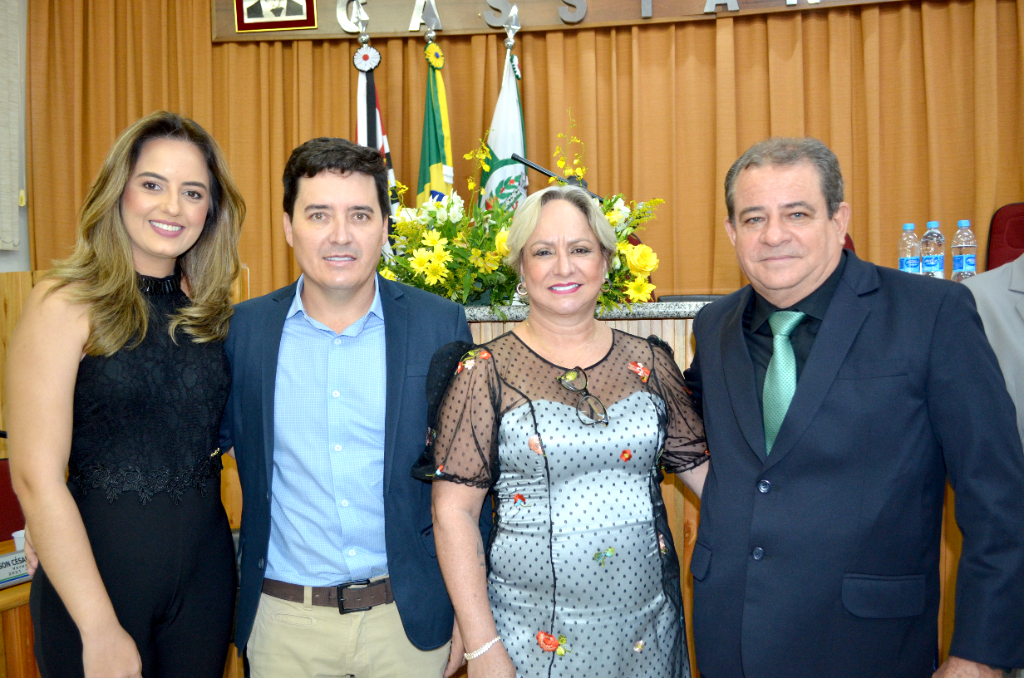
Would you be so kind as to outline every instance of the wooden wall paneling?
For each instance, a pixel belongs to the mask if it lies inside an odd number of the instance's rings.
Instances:
[[[676,498],[673,520],[673,532],[680,561],[684,616],[686,621],[687,639],[692,675],[699,676],[695,653],[693,634],[693,582],[689,567],[696,539],[700,508],[700,501],[677,477],[672,476],[672,488]],[[665,319],[663,323],[666,337],[662,337],[673,349],[677,364],[681,370],[686,370],[692,359],[692,319]]]
[[[680,563],[683,610],[686,623],[687,639],[692,675],[699,676],[695,653],[693,635],[693,580],[689,570],[696,538],[699,515],[699,501],[677,476],[672,476],[672,489],[676,495],[675,511],[672,515],[673,534]]]
[[[28,272],[15,272],[11,273],[0,273],[0,386],[4,385],[4,380],[9,342],[15,326],[21,314],[25,301],[33,286],[32,274]],[[6,393],[0,387],[0,429],[6,430],[6,409],[5,404]],[[7,458],[7,444],[5,439],[0,439],[0,458]]]
[[[8,678],[36,678],[40,675],[35,660],[33,647],[34,643],[34,635],[29,608],[27,604],[22,604],[0,613],[3,623],[3,638],[5,653],[5,666]]]
[[[675,347],[676,340],[675,331],[675,326],[672,320],[667,319],[659,321],[659,326],[655,334],[673,348],[673,352],[677,354]]]
[[[242,496],[236,463],[234,458],[227,456],[227,450],[222,458],[224,467],[221,476],[221,498],[232,530],[240,529],[242,506]],[[232,301],[237,304],[250,298],[250,271],[248,266],[243,264],[239,274],[232,287]],[[228,668],[232,665],[229,657]]]
[[[28,605],[30,582],[0,590],[0,656],[0,678],[35,678],[39,676],[33,653],[34,635]],[[14,540],[0,541],[0,554],[14,552]]]
[[[0,590],[0,678],[27,678],[38,675],[36,671],[32,649],[33,638],[30,618],[8,614],[15,609],[29,610],[27,606],[30,588],[30,582]],[[14,552],[14,540],[0,541],[0,554]],[[30,663],[25,660],[25,636],[28,632],[28,648]],[[19,626],[27,622],[27,631]],[[8,645],[8,635],[12,640],[12,645]]]
[[[240,528],[242,509],[242,497],[236,460],[225,453],[222,457],[224,467],[221,476],[221,497],[232,531]]]
[[[28,604],[30,589],[30,583],[26,582],[0,591],[0,613],[21,606]],[[13,551],[13,547],[8,552]]]
[[[232,302],[237,304],[250,298],[250,271],[248,265],[242,264],[239,275],[233,283],[231,296]]]
[[[636,321],[636,329],[635,336],[645,338],[651,335],[650,329],[651,321],[647,319],[641,319]]]
[[[242,658],[238,656],[236,647],[232,642],[229,646],[227,659],[223,678],[244,678],[244,663]]]

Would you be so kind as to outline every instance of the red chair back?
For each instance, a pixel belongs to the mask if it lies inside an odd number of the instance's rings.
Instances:
[[[1024,253],[1024,203],[1014,203],[1003,206],[995,212],[991,220],[987,256],[986,270],[991,270],[1015,260]]]

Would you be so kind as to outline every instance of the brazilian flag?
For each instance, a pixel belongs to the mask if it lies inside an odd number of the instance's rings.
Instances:
[[[441,50],[435,43],[431,42],[426,45],[425,54],[429,66],[420,166],[417,193],[417,207],[432,199],[438,199],[451,194],[453,178],[451,139],[446,94],[441,70],[444,64],[444,58]]]

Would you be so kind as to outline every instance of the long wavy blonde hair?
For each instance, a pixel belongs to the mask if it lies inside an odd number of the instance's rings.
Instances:
[[[71,301],[89,307],[90,335],[85,347],[87,354],[108,356],[127,346],[134,349],[144,339],[148,326],[148,303],[138,288],[130,239],[121,214],[121,199],[145,142],[155,139],[170,139],[191,142],[202,152],[211,178],[210,203],[204,227],[196,243],[177,259],[192,302],[172,317],[169,330],[173,340],[179,327],[199,343],[225,339],[233,310],[230,297],[232,285],[240,270],[237,246],[246,207],[215,141],[198,123],[174,113],[158,111],[134,123],[115,141],[78,215],[78,236],[73,255],[55,263],[48,277],[57,280],[51,292],[64,288]]]

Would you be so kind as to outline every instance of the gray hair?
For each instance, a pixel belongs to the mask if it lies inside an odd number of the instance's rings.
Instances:
[[[583,189],[570,185],[555,185],[532,194],[515,210],[507,241],[510,252],[505,258],[506,263],[518,272],[522,258],[522,250],[535,229],[543,206],[556,200],[564,200],[578,209],[585,217],[590,227],[600,244],[605,260],[609,261],[616,251],[617,241],[614,230],[594,199]]]
[[[750,167],[775,166],[791,166],[807,162],[817,170],[821,183],[821,188],[826,202],[829,220],[833,217],[844,197],[843,181],[838,160],[834,153],[822,142],[813,138],[780,138],[766,139],[751,146],[730,168],[725,179],[725,196],[729,222],[734,221],[735,186],[739,173]]]

